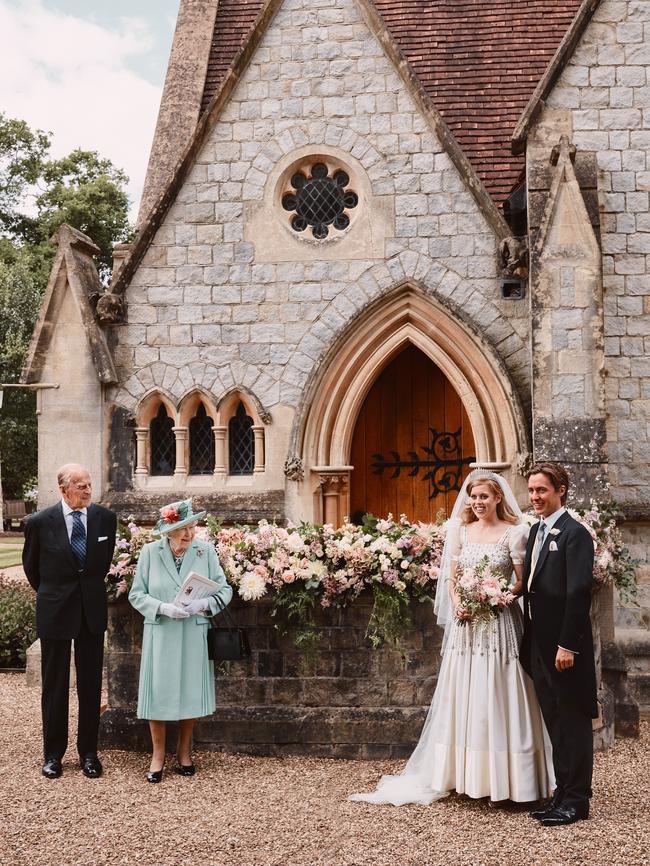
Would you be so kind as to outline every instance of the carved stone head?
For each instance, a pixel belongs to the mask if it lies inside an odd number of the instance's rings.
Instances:
[[[107,292],[99,296],[96,307],[96,317],[99,323],[104,325],[121,323],[124,319],[124,308],[123,301],[121,296],[110,292]]]

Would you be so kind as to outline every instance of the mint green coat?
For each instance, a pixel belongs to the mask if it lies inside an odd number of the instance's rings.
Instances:
[[[154,720],[176,720],[202,717],[214,713],[215,706],[214,666],[208,658],[206,632],[210,625],[206,616],[198,615],[176,620],[157,614],[161,602],[172,602],[187,575],[193,571],[215,582],[214,594],[224,606],[230,602],[232,594],[212,544],[195,539],[185,553],[181,568],[178,574],[167,538],[144,545],[128,600],[144,617],[142,649],[137,714],[139,718]],[[215,599],[210,597],[210,609],[213,614],[219,610]]]

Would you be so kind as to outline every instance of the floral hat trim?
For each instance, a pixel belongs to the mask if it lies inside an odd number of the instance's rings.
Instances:
[[[159,536],[170,532],[196,522],[206,516],[207,511],[194,512],[191,498],[189,499],[177,501],[169,504],[160,509],[160,517],[153,531],[153,534]]]

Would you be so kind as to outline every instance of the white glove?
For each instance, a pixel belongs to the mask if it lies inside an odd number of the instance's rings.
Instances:
[[[158,612],[161,615],[173,619],[179,619],[188,618],[190,614],[182,608],[172,603],[161,603]]]
[[[199,599],[182,603],[183,609],[190,615],[194,615],[210,609],[209,597],[205,598]]]

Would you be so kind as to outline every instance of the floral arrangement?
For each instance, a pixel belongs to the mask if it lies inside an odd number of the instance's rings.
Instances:
[[[308,650],[317,639],[313,614],[316,604],[322,607],[343,606],[355,600],[364,589],[371,589],[375,598],[367,634],[375,646],[387,641],[397,647],[408,626],[408,606],[410,601],[433,600],[444,541],[444,527],[440,524],[410,523],[404,515],[396,522],[390,514],[384,521],[368,516],[361,526],[346,522],[340,527],[303,523],[285,528],[262,521],[254,531],[247,527],[224,527],[209,518],[211,536],[228,579],[245,601],[259,599],[273,589],[272,612],[282,633],[292,626],[297,627],[296,644]]]
[[[126,524],[118,523],[116,543],[111,567],[105,579],[109,601],[114,601],[128,594],[134,578],[139,556],[143,546],[154,539],[150,531],[138,527],[130,515]]]
[[[180,521],[180,516],[179,512],[175,507],[171,506],[166,507],[161,509],[160,514],[162,522],[168,524],[172,524]]]
[[[456,591],[458,598],[458,604],[457,608],[464,616],[459,618],[462,625],[468,622],[484,627],[494,620],[505,607],[513,603],[517,597],[510,591],[510,576],[506,577],[502,571],[491,569],[489,556],[485,556],[472,568],[466,568],[459,577],[456,583]]]
[[[214,544],[228,580],[245,602],[269,596],[279,632],[293,628],[295,644],[307,652],[314,648],[318,639],[315,621],[316,608],[343,607],[355,600],[364,590],[372,591],[374,604],[366,635],[376,647],[385,642],[401,650],[401,641],[410,624],[409,603],[434,600],[446,528],[441,516],[435,524],[411,523],[406,517],[378,519],[368,514],[361,526],[346,522],[340,527],[304,523],[282,527],[262,520],[257,527],[239,526],[225,527],[213,518],[207,517],[208,528],[196,532]],[[624,545],[613,505],[592,503],[587,510],[569,510],[573,517],[583,523],[594,540],[595,554],[594,582],[596,586],[614,584],[624,599],[636,593],[635,570],[638,565]],[[142,546],[153,539],[151,532],[140,528],[129,518],[126,525],[120,524],[112,566],[106,579],[109,600],[116,600],[129,592]],[[468,577],[465,591],[466,605],[476,619],[492,618],[507,600],[507,586],[492,586],[493,574],[476,574]],[[528,513],[525,518],[532,524],[539,518]],[[175,522],[177,515],[161,515]]]

